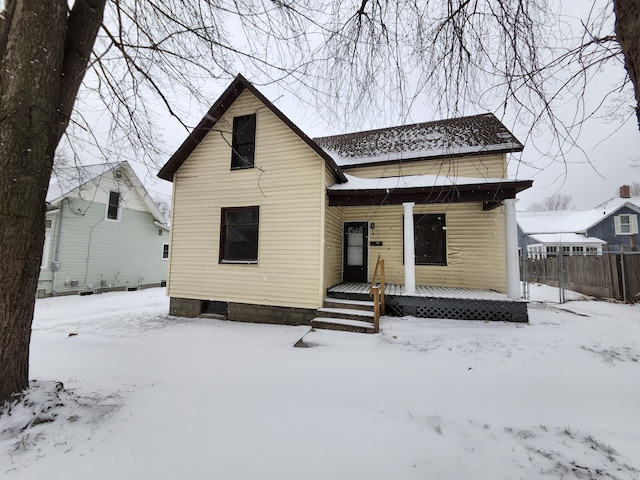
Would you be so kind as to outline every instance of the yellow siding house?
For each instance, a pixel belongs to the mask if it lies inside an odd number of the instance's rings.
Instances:
[[[172,314],[183,316],[215,315],[233,320],[307,325],[317,315],[330,288],[343,283],[362,284],[370,283],[378,256],[386,261],[386,281],[401,286],[405,295],[412,295],[417,285],[490,290],[518,299],[510,253],[517,252],[515,229],[511,245],[509,215],[516,193],[531,186],[531,182],[507,179],[506,155],[524,148],[492,114],[311,139],[239,74],[159,173],[159,177],[174,183],[168,285]]]

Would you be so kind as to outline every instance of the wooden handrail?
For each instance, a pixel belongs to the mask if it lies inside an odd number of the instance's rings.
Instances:
[[[370,296],[374,296],[374,329],[375,333],[379,333],[379,316],[385,314],[385,284],[384,261],[379,254],[376,264],[370,287]],[[379,274],[379,285],[375,285]]]

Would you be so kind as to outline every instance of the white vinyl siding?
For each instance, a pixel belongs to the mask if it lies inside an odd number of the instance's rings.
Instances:
[[[175,297],[309,308],[319,308],[322,271],[321,251],[323,238],[322,223],[325,162],[278,118],[248,91],[244,91],[174,175],[173,222],[171,232],[169,295]],[[259,206],[260,214],[258,249],[259,264],[248,265],[219,263],[221,208]],[[255,169],[230,170],[231,138],[226,132],[232,132],[233,117],[256,113]]]

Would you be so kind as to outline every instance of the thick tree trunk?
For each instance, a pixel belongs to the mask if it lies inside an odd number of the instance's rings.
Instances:
[[[625,61],[625,66],[633,85],[636,103],[635,108],[639,126],[640,129],[640,17],[640,2],[637,0],[613,0],[614,11],[615,15],[615,29],[617,40],[621,46]]]
[[[69,15],[67,0],[8,0],[0,26],[0,255],[2,261],[0,265],[0,404],[28,386],[29,342],[44,240],[45,201],[55,150],[68,122],[76,95],[101,21],[105,0],[76,0],[74,10],[89,16],[72,27],[73,13]],[[97,3],[97,9],[86,6]]]

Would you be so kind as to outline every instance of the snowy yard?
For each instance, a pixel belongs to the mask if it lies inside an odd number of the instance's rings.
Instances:
[[[380,336],[322,331],[308,333],[304,341],[314,348],[292,348],[309,328],[167,317],[168,303],[162,288],[142,291],[38,300],[31,352],[31,377],[36,381],[26,403],[12,406],[0,419],[0,477],[7,479],[369,479],[423,479],[640,478],[640,306],[587,301],[571,302],[558,307],[530,306],[530,325],[383,317]]]

